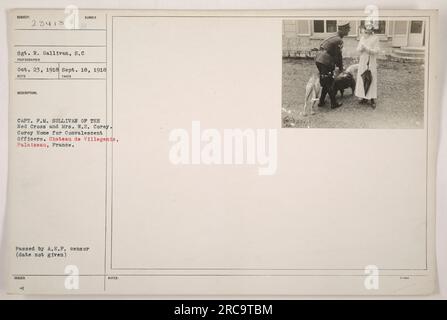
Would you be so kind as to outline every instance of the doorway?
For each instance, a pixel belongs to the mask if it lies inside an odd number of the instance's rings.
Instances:
[[[424,30],[425,24],[424,26],[424,21],[411,21],[410,23],[410,27],[408,41],[408,46],[413,47],[420,47],[424,46]]]

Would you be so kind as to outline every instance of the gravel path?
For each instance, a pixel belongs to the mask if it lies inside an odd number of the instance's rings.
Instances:
[[[384,61],[379,61],[378,74],[378,93],[377,106],[375,110],[369,105],[362,105],[358,103],[358,98],[351,94],[351,89],[346,89],[343,99],[337,94],[337,100],[344,103],[342,107],[331,110],[328,95],[325,107],[316,107],[317,114],[304,117],[302,113],[306,84],[312,73],[317,70],[313,60],[297,59],[288,59],[283,59],[282,122],[282,127],[318,128],[423,128],[424,120],[424,65],[419,64]],[[352,63],[345,60],[345,68]]]

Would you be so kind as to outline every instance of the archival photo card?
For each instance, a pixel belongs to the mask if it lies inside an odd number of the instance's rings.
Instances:
[[[18,294],[111,294],[272,296],[297,295],[391,295],[430,294],[436,289],[435,228],[435,177],[439,111],[437,55],[437,12],[432,10],[381,10],[366,14],[364,10],[205,11],[89,10],[73,7],[62,9],[17,9],[8,11],[9,37],[9,169],[7,215],[8,292]]]

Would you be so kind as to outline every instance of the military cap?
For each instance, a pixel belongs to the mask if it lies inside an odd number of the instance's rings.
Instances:
[[[339,21],[338,24],[338,29],[341,30],[345,30],[350,29],[350,25],[349,21]]]

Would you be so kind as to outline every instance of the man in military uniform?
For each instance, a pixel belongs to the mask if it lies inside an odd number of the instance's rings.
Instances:
[[[348,22],[338,24],[338,31],[336,34],[329,37],[322,42],[320,46],[319,51],[316,56],[316,64],[320,74],[320,82],[322,90],[318,106],[324,106],[326,96],[328,93],[331,101],[331,108],[336,108],[341,106],[343,104],[336,101],[336,93],[334,89],[334,73],[336,65],[340,71],[343,71],[342,50],[343,46],[343,42],[342,38],[348,34],[350,30],[349,22]]]

